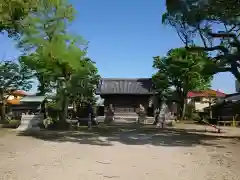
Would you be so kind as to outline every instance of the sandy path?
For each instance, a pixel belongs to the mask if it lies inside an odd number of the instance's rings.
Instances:
[[[156,180],[160,179],[169,180],[224,180],[239,180],[240,174],[239,170],[240,160],[239,151],[240,145],[237,141],[224,139],[225,140],[214,140],[214,146],[195,145],[191,146],[158,146],[145,143],[144,145],[129,145],[123,144],[118,141],[112,141],[110,146],[101,146],[97,145],[81,144],[73,142],[57,142],[45,141],[29,137],[17,136],[12,133],[8,133],[4,136],[0,137],[0,179],[5,180],[47,180],[51,179],[66,180],[90,180],[113,179],[126,180],[130,179],[147,180]],[[102,137],[101,142],[107,139]],[[151,138],[151,136],[147,136],[143,138]],[[229,147],[223,149],[223,145]]]

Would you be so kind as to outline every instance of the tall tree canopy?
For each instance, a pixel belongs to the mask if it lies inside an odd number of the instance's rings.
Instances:
[[[9,36],[14,36],[19,34],[24,27],[22,27],[22,20],[29,16],[30,14],[35,13],[37,12],[40,7],[41,10],[41,6],[40,6],[43,2],[57,4],[61,2],[61,0],[12,0],[1,0],[0,3],[0,32],[7,32]]]
[[[157,69],[157,73],[153,76],[153,80],[156,87],[160,94],[165,93],[169,90],[170,87],[174,87],[178,95],[180,104],[182,109],[181,115],[184,117],[186,101],[188,92],[194,90],[202,90],[210,88],[210,84],[213,77],[209,74],[206,74],[204,68],[208,61],[208,57],[206,53],[202,52],[190,52],[183,48],[178,48],[170,50],[167,54],[167,56],[162,58],[158,57],[154,57],[153,67]]]
[[[32,11],[37,9],[38,2],[37,4],[37,1],[39,0],[1,0],[0,5],[0,32],[5,31],[9,33],[9,35],[13,35],[17,33],[19,31],[20,25],[20,21],[24,18]]]
[[[72,65],[73,68],[77,67],[74,63],[74,60],[68,58],[71,50],[73,54],[72,57],[77,55],[74,51],[75,45],[80,42],[71,37],[67,34],[66,29],[68,24],[74,17],[74,12],[72,8],[67,2],[66,0],[50,1],[45,1],[41,0],[39,3],[38,11],[30,15],[21,22],[24,27],[21,38],[19,43],[19,47],[23,50],[24,55],[20,57],[35,73],[40,83],[39,85],[40,95],[52,90],[51,89],[54,84],[50,83],[63,75],[59,76],[59,69],[61,69],[63,65]],[[76,51],[79,58],[85,53],[80,51]],[[72,60],[73,62],[69,62]]]
[[[52,90],[56,90],[57,94],[61,103],[61,113],[60,118],[64,121],[66,118],[69,99],[76,96],[79,92],[83,95],[93,96],[93,92],[95,87],[94,84],[98,80],[97,70],[93,62],[86,57],[88,43],[80,37],[72,37],[67,31],[67,26],[74,17],[74,11],[71,5],[68,4],[66,0],[60,0],[56,3],[43,1],[39,6],[38,11],[29,16],[23,21],[24,29],[18,46],[23,50],[24,54],[21,58],[34,72],[39,81],[39,93],[44,94]],[[79,86],[87,83],[88,86]]]
[[[201,0],[166,0],[167,12],[163,14],[162,21],[163,19],[163,23],[171,26],[175,28],[179,36],[186,46],[197,44],[196,40],[200,39],[202,42],[202,46],[194,47],[190,50],[197,50],[213,52],[211,62],[208,69],[212,71],[212,73],[223,72],[230,72],[240,81],[240,73],[239,69],[240,65],[240,42],[239,38],[240,32],[240,20],[239,16],[240,2],[237,0],[207,0],[209,1]]]
[[[24,90],[28,90],[32,88],[32,83],[31,79],[32,77],[32,73],[24,63],[20,61],[21,62],[17,63],[9,61],[4,61],[0,63],[0,102],[1,116],[1,120],[5,121],[5,108],[6,102],[8,95],[10,95],[12,91],[20,89]]]

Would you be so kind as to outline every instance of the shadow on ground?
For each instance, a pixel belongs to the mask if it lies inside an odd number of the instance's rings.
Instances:
[[[211,135],[203,134],[204,130],[174,128],[158,129],[154,127],[137,127],[134,125],[115,126],[101,127],[96,127],[91,130],[87,130],[87,128],[82,128],[77,131],[50,131],[28,132],[22,132],[17,134],[20,136],[30,136],[39,139],[47,141],[60,142],[70,142],[84,144],[103,146],[112,146],[115,142],[121,143],[127,145],[143,145],[147,144],[155,146],[185,146],[187,147],[199,145],[210,146],[214,146],[220,148],[225,148],[225,146],[220,145],[214,141],[224,138],[230,138],[228,137],[220,137],[216,135]]]

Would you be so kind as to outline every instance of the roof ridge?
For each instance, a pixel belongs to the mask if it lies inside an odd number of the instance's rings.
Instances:
[[[201,92],[212,91],[220,93],[227,94],[219,90],[209,89],[206,90],[198,90],[188,91],[191,92]]]
[[[101,78],[101,80],[150,80],[153,78]]]
[[[117,94],[147,94],[152,93],[151,90],[152,85],[151,78],[101,78],[99,89],[99,94],[105,94],[103,93],[110,94],[114,93]]]

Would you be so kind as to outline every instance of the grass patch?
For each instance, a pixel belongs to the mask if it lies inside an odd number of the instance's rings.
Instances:
[[[20,125],[21,121],[19,120],[10,120],[1,125],[3,129],[4,128],[9,128],[14,129],[18,127]]]

